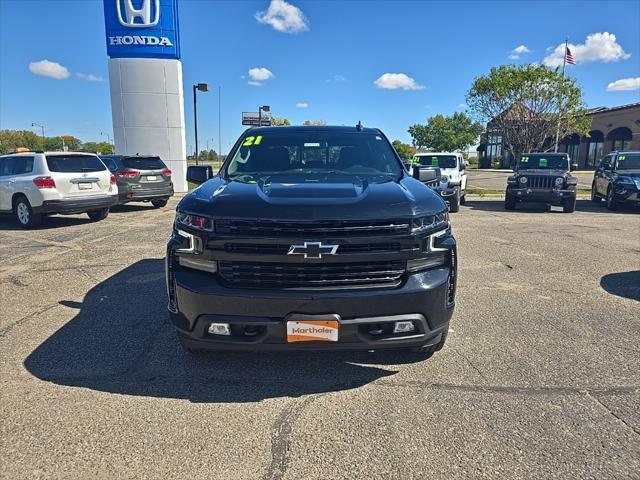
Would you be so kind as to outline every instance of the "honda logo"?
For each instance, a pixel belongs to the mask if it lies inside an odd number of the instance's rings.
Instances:
[[[323,254],[326,255],[335,255],[339,246],[340,245],[327,245],[320,242],[304,242],[304,245],[291,245],[287,255],[304,255],[304,259],[321,259]]]
[[[133,4],[133,0],[116,0],[118,19],[121,25],[127,27],[153,27],[158,24],[160,15],[160,0],[141,0],[140,8],[135,8]],[[124,12],[122,7],[124,3]]]

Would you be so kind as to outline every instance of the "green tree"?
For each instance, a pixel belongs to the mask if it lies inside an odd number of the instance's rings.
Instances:
[[[557,68],[553,69],[543,65],[505,65],[491,69],[488,75],[477,76],[466,96],[466,103],[476,119],[487,123],[488,134],[494,132],[501,135],[506,149],[515,157],[520,153],[527,151],[544,151],[553,149],[557,132],[560,140],[571,133],[588,134],[590,121],[585,114],[585,106],[582,95],[582,90],[573,77],[563,77]]]
[[[271,124],[274,126],[286,126],[291,125],[290,121],[287,118],[275,117],[276,116],[272,117]]]
[[[426,125],[417,124],[412,126],[408,130],[413,139],[414,146],[419,147],[424,147],[438,151],[446,151],[465,150],[476,142],[484,128],[480,123],[476,122],[464,113],[457,112],[450,116],[446,116],[439,114],[429,118]]]
[[[20,131],[12,130],[0,130],[0,153],[5,154],[14,151],[18,148],[22,147],[32,150],[39,150],[43,148],[42,142],[42,138],[31,131],[25,130]]]
[[[404,143],[397,139],[392,142],[392,144],[396,151],[403,160],[411,160],[414,155],[414,149],[409,145]]]
[[[90,153],[113,154],[113,146],[109,143],[104,141],[100,142],[88,141],[90,142],[84,142],[81,147],[80,151]]]

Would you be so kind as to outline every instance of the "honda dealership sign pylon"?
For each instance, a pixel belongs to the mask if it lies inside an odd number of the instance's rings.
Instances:
[[[114,140],[116,153],[130,155],[159,155],[173,172],[174,187],[176,191],[186,191],[186,151],[183,88],[178,21],[178,0],[103,0],[106,30],[106,42],[109,59],[109,76]]]

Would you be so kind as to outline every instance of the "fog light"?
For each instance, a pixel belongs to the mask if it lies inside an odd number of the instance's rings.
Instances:
[[[230,331],[229,324],[227,323],[213,323],[209,325],[208,332],[209,334],[218,335],[227,335],[227,336],[231,334]]]
[[[196,256],[187,256],[183,255],[178,257],[178,263],[182,266],[199,270],[212,273],[217,273],[217,263],[216,261],[200,258]]]
[[[412,321],[399,321],[394,323],[394,326],[393,333],[407,333],[415,331],[415,327]]]

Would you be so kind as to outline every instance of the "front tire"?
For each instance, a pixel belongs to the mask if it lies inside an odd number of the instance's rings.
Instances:
[[[504,206],[506,210],[515,210],[516,206],[516,201],[515,197],[512,196],[507,193],[505,197],[505,201]]]
[[[105,208],[101,209],[87,212],[87,214],[92,221],[100,221],[104,219],[108,216],[109,210],[109,208]]]
[[[449,211],[452,213],[456,213],[459,211],[460,201],[460,192],[461,191],[457,190],[454,196],[451,198],[450,203]]]
[[[563,212],[566,213],[571,213],[575,211],[576,201],[576,197],[571,197],[563,199]]]
[[[613,189],[610,185],[607,191],[606,202],[606,207],[607,209],[612,211],[617,210],[618,206],[616,201],[614,200],[613,195]]]
[[[20,195],[14,202],[14,213],[16,220],[21,227],[27,229],[31,229],[39,227],[42,223],[43,216],[40,214],[35,214],[28,200],[24,195]]]
[[[164,199],[155,199],[151,200],[152,205],[156,208],[162,208],[166,206],[168,202],[168,200],[163,198]]]

